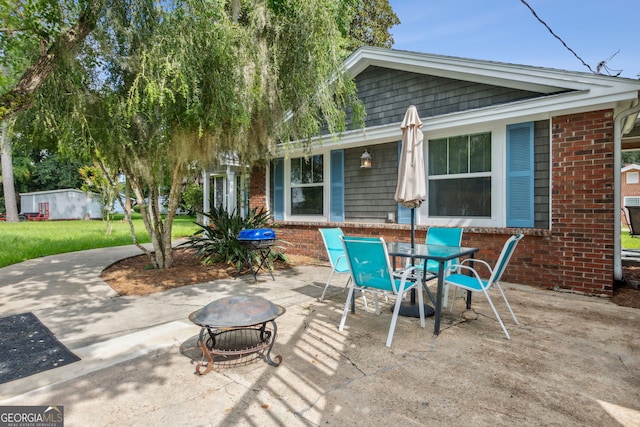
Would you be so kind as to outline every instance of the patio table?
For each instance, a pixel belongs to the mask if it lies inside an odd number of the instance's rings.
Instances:
[[[438,335],[440,331],[440,322],[442,310],[442,298],[444,283],[444,270],[446,262],[456,258],[467,257],[473,258],[479,248],[451,246],[434,245],[430,244],[413,244],[402,242],[387,242],[387,249],[388,253],[392,258],[395,267],[395,257],[427,260],[430,259],[438,262],[439,266],[437,288],[435,299],[434,330],[434,334]],[[471,293],[467,291],[467,308],[470,308],[471,302]],[[426,269],[423,269],[423,284],[426,288]],[[433,297],[427,289],[430,297],[433,302]]]

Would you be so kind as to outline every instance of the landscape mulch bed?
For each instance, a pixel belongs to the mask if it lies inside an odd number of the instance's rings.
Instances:
[[[180,248],[174,250],[172,267],[165,269],[155,269],[152,262],[148,256],[144,254],[124,259],[109,266],[101,274],[102,279],[114,289],[120,296],[135,295],[145,295],[183,286],[223,279],[250,274],[250,270],[246,266],[238,274],[234,265],[219,263],[208,265],[201,265],[195,256],[195,251],[191,249]],[[292,255],[288,255],[288,263],[277,262],[273,265],[275,270],[289,269],[297,265],[316,264],[321,262],[311,258]],[[260,274],[265,273],[262,269]]]

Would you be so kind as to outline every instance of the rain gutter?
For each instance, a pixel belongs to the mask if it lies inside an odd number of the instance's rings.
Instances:
[[[621,244],[621,172],[622,137],[626,119],[631,116],[631,121],[635,121],[637,116],[640,111],[640,105],[635,101],[636,105],[617,114],[614,120],[614,237],[614,281],[619,281],[623,280],[622,267]]]

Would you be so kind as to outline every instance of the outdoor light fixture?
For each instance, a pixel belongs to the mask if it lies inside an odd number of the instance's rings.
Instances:
[[[360,158],[361,164],[360,168],[371,168],[372,166],[372,158],[367,149],[365,149],[365,150],[361,157]]]

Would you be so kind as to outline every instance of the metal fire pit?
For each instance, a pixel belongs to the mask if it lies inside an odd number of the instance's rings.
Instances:
[[[262,229],[246,229],[241,231],[238,236],[238,240],[245,250],[244,256],[245,262],[249,267],[256,281],[257,281],[257,274],[259,270],[266,266],[273,280],[275,280],[269,260],[269,256],[271,251],[271,246],[273,246],[276,240],[275,232],[271,229],[264,228]],[[256,269],[254,269],[252,260],[257,258],[259,262]]]
[[[247,355],[256,354],[263,355],[266,362],[273,366],[278,366],[283,359],[279,354],[275,358],[277,362],[272,361],[270,354],[277,335],[277,327],[275,319],[285,312],[285,308],[258,296],[232,296],[216,300],[189,315],[189,320],[201,327],[198,344],[203,354],[203,360],[196,365],[196,374],[203,375],[210,372],[218,361],[214,360],[215,356],[223,357],[223,360],[235,357],[240,358]],[[206,367],[204,361],[205,356],[207,360]]]

